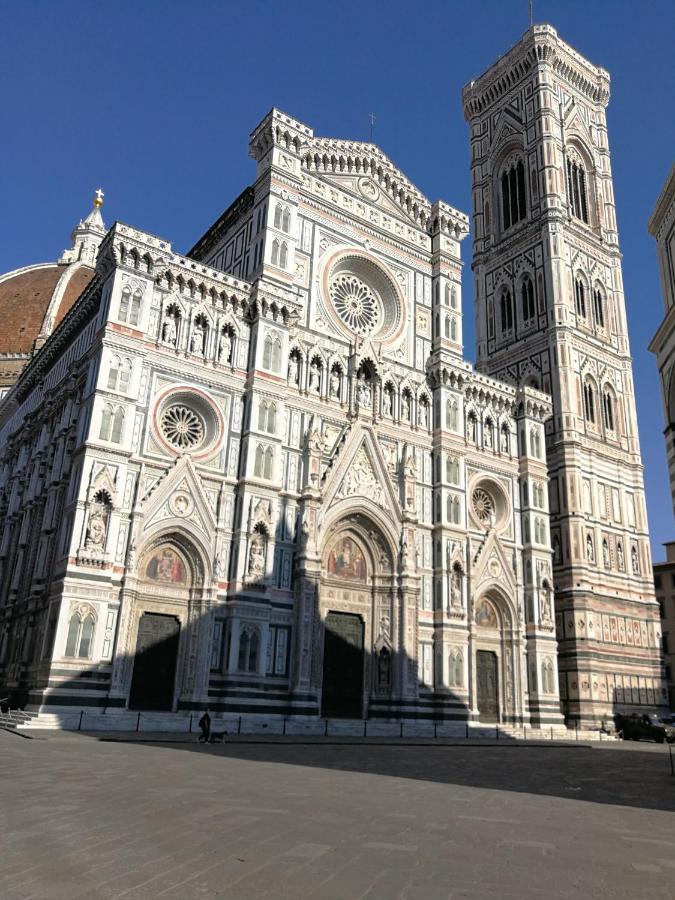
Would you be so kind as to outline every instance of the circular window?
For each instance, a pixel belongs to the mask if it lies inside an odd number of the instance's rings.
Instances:
[[[203,458],[212,454],[220,442],[224,428],[221,413],[207,397],[199,389],[187,388],[171,388],[157,403],[154,413],[154,431],[165,447],[181,454],[188,453]]]
[[[339,329],[350,335],[367,336],[378,341],[390,343],[401,338],[406,320],[405,301],[400,290],[383,266],[361,250],[338,250],[329,257],[323,268],[323,294],[332,318]]]
[[[180,450],[195,449],[200,446],[203,441],[205,433],[205,425],[203,419],[193,410],[181,404],[175,404],[167,407],[163,412],[161,418],[161,429],[164,436],[170,444]]]
[[[486,525],[490,523],[495,514],[495,504],[493,499],[489,492],[480,486],[479,488],[474,489],[472,496],[472,502],[474,513],[479,521]]]
[[[366,335],[376,329],[381,319],[382,307],[380,299],[370,287],[354,274],[340,273],[331,281],[329,289],[332,302],[338,315],[350,330],[362,335]]]

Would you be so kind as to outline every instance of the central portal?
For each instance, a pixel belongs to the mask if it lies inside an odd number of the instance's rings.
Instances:
[[[144,613],[139,622],[137,642],[129,704],[129,709],[144,710],[171,711],[173,706],[174,688],[180,626],[178,621],[174,616],[152,613]]]
[[[477,705],[481,722],[497,722],[499,718],[498,687],[497,657],[494,652],[478,650],[476,657],[477,681]]]
[[[345,613],[329,612],[326,619],[325,628],[322,693],[322,717],[361,718],[363,702],[363,664],[364,624],[359,616]]]

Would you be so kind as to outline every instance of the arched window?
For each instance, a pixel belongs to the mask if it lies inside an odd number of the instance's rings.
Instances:
[[[584,282],[578,275],[575,279],[575,310],[577,315],[583,318],[586,318],[586,301],[585,294],[586,294]]]
[[[130,358],[122,358],[115,354],[111,360],[107,386],[109,390],[118,390],[126,394],[129,388],[132,366]]]
[[[595,285],[593,292],[593,312],[596,325],[601,328],[605,328],[604,299],[603,294],[599,286]]]
[[[603,419],[606,430],[613,432],[614,430],[614,414],[613,399],[609,390],[605,389],[603,393],[602,402]]]
[[[451,292],[451,309],[457,309],[457,288],[453,285]]]
[[[501,290],[500,301],[500,322],[502,335],[512,330],[513,326],[513,310],[512,297],[510,291],[505,287]]]
[[[450,338],[450,317],[446,315],[444,321],[444,335],[446,338]]]
[[[567,187],[569,208],[572,215],[584,222],[588,224],[588,201],[587,203],[586,173],[583,165],[576,154],[570,153],[567,159]]]
[[[541,666],[541,676],[542,689],[544,693],[554,693],[553,674],[553,665],[551,660],[547,658],[548,659],[543,660]]]
[[[593,386],[590,381],[586,381],[583,386],[583,392],[584,414],[585,418],[589,423],[594,424],[596,420],[595,415],[595,394]]]
[[[287,268],[288,254],[288,247],[285,241],[281,243],[279,251],[279,267],[283,269]]]
[[[239,672],[256,673],[258,664],[259,644],[260,641],[257,629],[253,628],[245,628],[240,632],[239,645],[238,666]]]
[[[259,443],[256,448],[255,456],[254,471],[254,475],[257,477],[263,477],[264,471],[264,447]]]
[[[456,341],[457,339],[457,325],[456,320],[454,317],[451,319],[451,323],[450,336],[451,340]]]
[[[259,406],[258,415],[258,429],[270,433],[275,433],[276,427],[276,404],[271,401],[261,401]]]
[[[103,408],[99,433],[99,439],[107,441],[110,440],[110,436],[113,413],[113,407],[109,404],[105,404]]]
[[[457,485],[459,484],[459,460],[455,457],[446,457],[446,479],[450,484]]]
[[[271,479],[272,475],[273,461],[273,450],[271,447],[267,447],[264,454],[264,478]]]
[[[460,649],[455,649],[450,652],[448,671],[448,683],[450,687],[463,687],[463,655]]]
[[[456,400],[452,399],[448,399],[446,402],[446,415],[447,427],[452,430],[456,431],[458,427],[458,405]]]
[[[118,406],[113,415],[111,435],[110,438],[111,442],[120,443],[122,438],[122,432],[124,420],[124,409]]]
[[[118,320],[134,326],[138,325],[140,319],[141,303],[142,296],[140,291],[136,290],[132,295],[130,288],[126,287],[123,291],[120,300],[118,315]]]
[[[541,458],[541,443],[539,429],[535,427],[533,427],[530,432],[530,455],[536,458]]]
[[[452,504],[453,499],[451,495],[448,495],[446,503],[446,517],[448,522],[453,522],[453,502]]]
[[[528,275],[525,275],[522,282],[521,289],[522,312],[523,322],[530,322],[535,316],[535,309],[534,288],[532,280]]]
[[[284,207],[282,214],[281,221],[281,230],[287,234],[290,230],[290,211],[288,207]]]
[[[452,514],[451,519],[452,523],[456,524],[460,524],[460,502],[459,497],[455,496],[452,501]]]
[[[502,207],[503,229],[506,230],[518,222],[526,218],[526,201],[524,167],[522,160],[511,162],[509,167],[504,170],[501,177]]]
[[[277,204],[275,208],[274,219],[273,224],[276,229],[281,229],[281,222],[282,208],[281,204]]]
[[[88,613],[82,617],[80,613],[76,612],[71,616],[66,643],[65,656],[73,658],[88,659],[91,655],[95,625],[95,620],[93,614]]]

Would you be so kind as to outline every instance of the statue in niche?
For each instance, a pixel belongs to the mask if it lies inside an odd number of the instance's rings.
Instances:
[[[334,398],[339,399],[340,395],[340,376],[338,370],[334,368],[331,372],[329,384],[330,396]]]
[[[618,565],[619,569],[623,571],[625,563],[624,562],[624,556],[622,546],[620,542],[617,545],[617,557]]]
[[[232,347],[232,339],[228,329],[223,329],[219,338],[218,355],[219,361],[223,363],[231,363]]]
[[[175,347],[177,340],[177,317],[175,312],[169,309],[165,314],[162,326],[162,340],[164,343]]]
[[[392,400],[392,394],[391,389],[385,388],[383,395],[383,415],[390,417],[392,416],[393,403]]]
[[[359,406],[366,407],[372,402],[372,394],[370,386],[367,379],[366,373],[363,371],[358,375],[357,390],[357,399]]]
[[[205,328],[201,322],[195,322],[190,344],[191,352],[196,355],[204,355]]]
[[[320,367],[318,362],[315,358],[310,365],[309,380],[309,391],[315,393],[320,393]]]
[[[297,385],[299,378],[299,366],[297,358],[294,354],[289,357],[288,370],[288,383],[292,385]]]
[[[501,434],[501,447],[500,445],[501,452],[507,453],[509,450],[509,433],[506,429],[502,429]]]
[[[382,647],[378,654],[377,665],[377,676],[378,690],[384,692],[389,690],[391,677],[391,654],[387,647]]]
[[[453,606],[462,606],[462,571],[459,565],[455,565],[452,570],[451,587],[451,601]]]
[[[419,412],[418,416],[419,420],[419,423],[422,428],[428,428],[428,405],[425,403],[419,403]]]
[[[603,564],[606,569],[610,569],[610,559],[609,548],[607,542],[603,540],[603,545],[602,549],[603,555]]]
[[[586,540],[586,557],[589,562],[595,562],[594,553],[594,549],[592,536],[589,533]]]
[[[408,394],[405,391],[402,396],[401,403],[401,419],[406,421],[410,421],[410,399]]]
[[[107,531],[105,521],[101,512],[97,511],[90,515],[85,542],[86,549],[93,550],[100,552],[104,551]]]
[[[264,575],[265,567],[265,555],[264,538],[260,532],[256,532],[252,538],[249,552],[248,575],[251,579],[259,579]]]
[[[550,590],[547,584],[544,584],[541,593],[541,619],[542,623],[547,625],[551,623],[552,619],[551,614],[551,605]]]
[[[486,449],[491,450],[493,449],[493,429],[490,423],[486,424],[485,439],[485,445]]]
[[[638,575],[640,574],[639,561],[637,549],[634,545],[631,550],[631,556],[632,568],[633,574]]]

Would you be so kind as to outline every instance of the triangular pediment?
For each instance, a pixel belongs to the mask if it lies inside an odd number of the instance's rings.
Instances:
[[[362,215],[366,213],[368,208],[372,206],[377,207],[387,214],[412,224],[416,224],[413,217],[400,205],[394,199],[387,195],[381,187],[375,180],[366,175],[356,177],[332,173],[327,173],[322,176],[328,184],[332,184],[336,187],[353,195],[354,199],[354,211],[359,212],[359,204],[363,205]]]
[[[401,512],[396,490],[392,484],[387,464],[380,450],[374,433],[370,427],[363,426],[352,430],[344,447],[340,449],[337,464],[329,473],[323,488],[324,508],[328,509],[333,504],[348,500],[359,500],[367,504],[371,503],[392,515],[400,517]]]
[[[512,566],[493,528],[488,533],[476,557],[472,574],[472,583],[477,588],[490,583],[498,585],[502,591],[506,590],[509,595],[513,597],[516,587]]]
[[[489,156],[494,159],[509,143],[516,143],[521,147],[523,140],[523,127],[520,118],[511,110],[507,108],[500,112],[494,125],[492,141]]]
[[[190,530],[196,529],[209,537],[215,533],[216,521],[214,512],[204,491],[201,480],[189,456],[179,458],[174,466],[155,486],[142,502],[143,530],[153,529],[160,524],[172,525]]]
[[[576,133],[582,140],[589,151],[594,145],[593,140],[580,108],[577,104],[571,103],[568,107],[564,114],[565,130],[568,136],[572,133]]]

